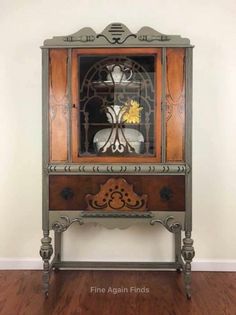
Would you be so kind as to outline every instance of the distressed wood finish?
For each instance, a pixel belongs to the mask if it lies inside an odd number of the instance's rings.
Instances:
[[[157,48],[108,48],[110,49],[102,48],[98,49],[73,49],[72,54],[72,100],[73,104],[72,117],[72,158],[73,162],[82,163],[94,163],[98,162],[107,163],[112,163],[110,162],[118,163],[124,161],[124,157],[114,157],[110,156],[98,157],[81,157],[78,155],[79,149],[79,135],[78,124],[79,98],[78,88],[80,83],[78,75],[79,67],[78,60],[78,56],[83,55],[102,55],[106,56],[113,55],[122,55],[126,56],[133,55],[156,55],[155,70],[155,85],[156,93],[155,97],[156,101],[155,108],[155,121],[156,119],[155,128],[155,143],[156,157],[146,157],[142,156],[134,157],[125,157],[125,159],[128,163],[133,162],[141,163],[146,162],[161,162],[161,70],[161,49]]]
[[[66,49],[51,49],[50,51],[49,68],[50,66],[49,75],[49,119],[50,141],[50,161],[55,162],[60,161],[67,161],[68,157],[68,137],[67,133],[68,123],[68,83],[67,77],[68,53]]]
[[[79,176],[73,175],[68,176],[64,175],[54,175],[49,177],[49,193],[50,191],[49,206],[50,210],[86,210],[87,208],[86,195],[91,194],[97,194],[100,190],[100,185],[105,184],[110,178],[121,178],[127,181],[127,183],[131,184],[136,194],[141,195],[147,195],[147,210],[154,211],[185,211],[185,180],[184,176],[173,176],[169,175],[161,176],[143,176],[135,175],[125,176],[121,175],[117,176],[101,175],[86,176],[80,175]],[[69,187],[73,193],[73,197],[67,199],[67,200],[62,197],[62,190]],[[169,200],[167,200],[160,195],[163,188],[169,188],[171,191],[171,196]]]
[[[168,48],[166,51],[166,115],[166,158],[167,162],[176,162],[184,160],[184,145],[185,113],[185,49],[181,48]]]
[[[133,186],[128,183],[125,179],[121,178],[112,178],[107,180],[104,184],[100,186],[100,190],[97,195],[93,195],[89,194],[85,196],[88,205],[87,210],[104,210],[108,211],[117,210],[127,211],[134,210],[143,211],[147,210],[147,195],[142,195],[140,196],[135,193],[133,189]]]

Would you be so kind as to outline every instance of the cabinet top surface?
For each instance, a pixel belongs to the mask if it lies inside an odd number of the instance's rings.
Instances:
[[[167,35],[159,32],[151,28],[146,26],[141,28],[137,33],[132,33],[124,24],[120,23],[111,23],[100,33],[96,33],[92,28],[88,27],[83,28],[76,32],[70,35],[62,36],[56,36],[51,39],[45,40],[42,48],[55,48],[53,47],[62,48],[74,48],[107,47],[177,47],[194,47],[190,44],[190,40],[182,37],[178,35]]]

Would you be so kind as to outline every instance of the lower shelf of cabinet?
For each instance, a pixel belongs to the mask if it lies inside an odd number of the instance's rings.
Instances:
[[[60,269],[59,268],[66,269],[70,269],[93,270],[147,270],[172,269],[181,269],[184,263],[180,262],[121,262],[97,261],[99,262],[93,261],[63,261],[59,262],[53,261],[51,265],[52,268]]]

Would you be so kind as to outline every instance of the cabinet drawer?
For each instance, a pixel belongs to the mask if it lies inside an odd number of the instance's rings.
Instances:
[[[78,175],[54,175],[49,177],[49,210],[129,210],[140,211],[144,210],[153,211],[185,211],[185,176],[174,176],[168,175],[162,176],[119,175],[115,176],[103,175],[94,175],[90,176]]]

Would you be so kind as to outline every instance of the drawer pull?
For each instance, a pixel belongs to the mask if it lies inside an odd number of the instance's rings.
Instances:
[[[72,189],[68,187],[65,187],[65,189],[64,187],[60,193],[61,197],[66,200],[72,199],[74,195],[74,193]]]
[[[164,186],[160,191],[160,196],[163,201],[169,201],[173,196],[173,191],[168,187]]]

